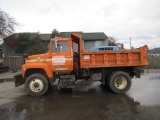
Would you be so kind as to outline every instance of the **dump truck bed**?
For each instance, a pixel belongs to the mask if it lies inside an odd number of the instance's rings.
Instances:
[[[148,59],[148,47],[146,46],[144,46],[137,49],[127,50],[121,50],[103,51],[85,51],[81,52],[81,57],[80,64],[81,68],[91,68],[108,67],[120,67],[139,66],[145,66],[149,64]]]

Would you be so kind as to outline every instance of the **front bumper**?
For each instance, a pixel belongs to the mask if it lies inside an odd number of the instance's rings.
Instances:
[[[26,82],[25,81],[22,77],[22,73],[18,74],[17,74],[14,76],[13,77],[15,83],[15,87],[17,87],[22,85]]]

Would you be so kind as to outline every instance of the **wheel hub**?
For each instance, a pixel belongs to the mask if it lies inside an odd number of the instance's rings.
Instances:
[[[32,79],[29,85],[30,89],[34,92],[40,92],[43,88],[44,87],[43,82],[39,79],[34,79],[33,81]]]
[[[37,82],[36,81],[33,85],[33,87],[38,88],[40,87],[39,83]]]
[[[117,89],[122,89],[126,88],[127,84],[127,82],[126,78],[122,76],[119,76],[115,79],[114,84]]]

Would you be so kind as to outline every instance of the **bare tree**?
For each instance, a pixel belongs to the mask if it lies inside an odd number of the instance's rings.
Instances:
[[[115,38],[113,37],[109,37],[109,44],[108,42],[109,46],[118,46],[120,50],[121,49],[124,49],[124,47],[123,43],[117,43]]]
[[[18,25],[18,24],[13,17],[9,16],[9,14],[5,12],[0,9],[0,36],[3,37],[3,38],[8,36],[14,33],[16,25],[17,27]]]
[[[117,46],[116,39],[113,37],[108,37],[109,39],[109,46]]]

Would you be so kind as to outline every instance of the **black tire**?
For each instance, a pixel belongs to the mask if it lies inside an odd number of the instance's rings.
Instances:
[[[33,74],[29,76],[28,76],[25,82],[25,88],[26,92],[32,96],[41,96],[45,94],[47,92],[48,88],[49,84],[48,86],[48,81],[46,77],[44,75],[37,73]]]
[[[110,89],[114,92],[118,94],[125,93],[130,89],[132,83],[131,78],[128,73],[122,71],[119,71],[112,73],[109,79],[109,82],[108,82]]]
[[[113,72],[111,73],[106,77],[105,82],[105,86],[109,88],[110,90],[110,86],[109,83],[111,76],[115,73]]]

